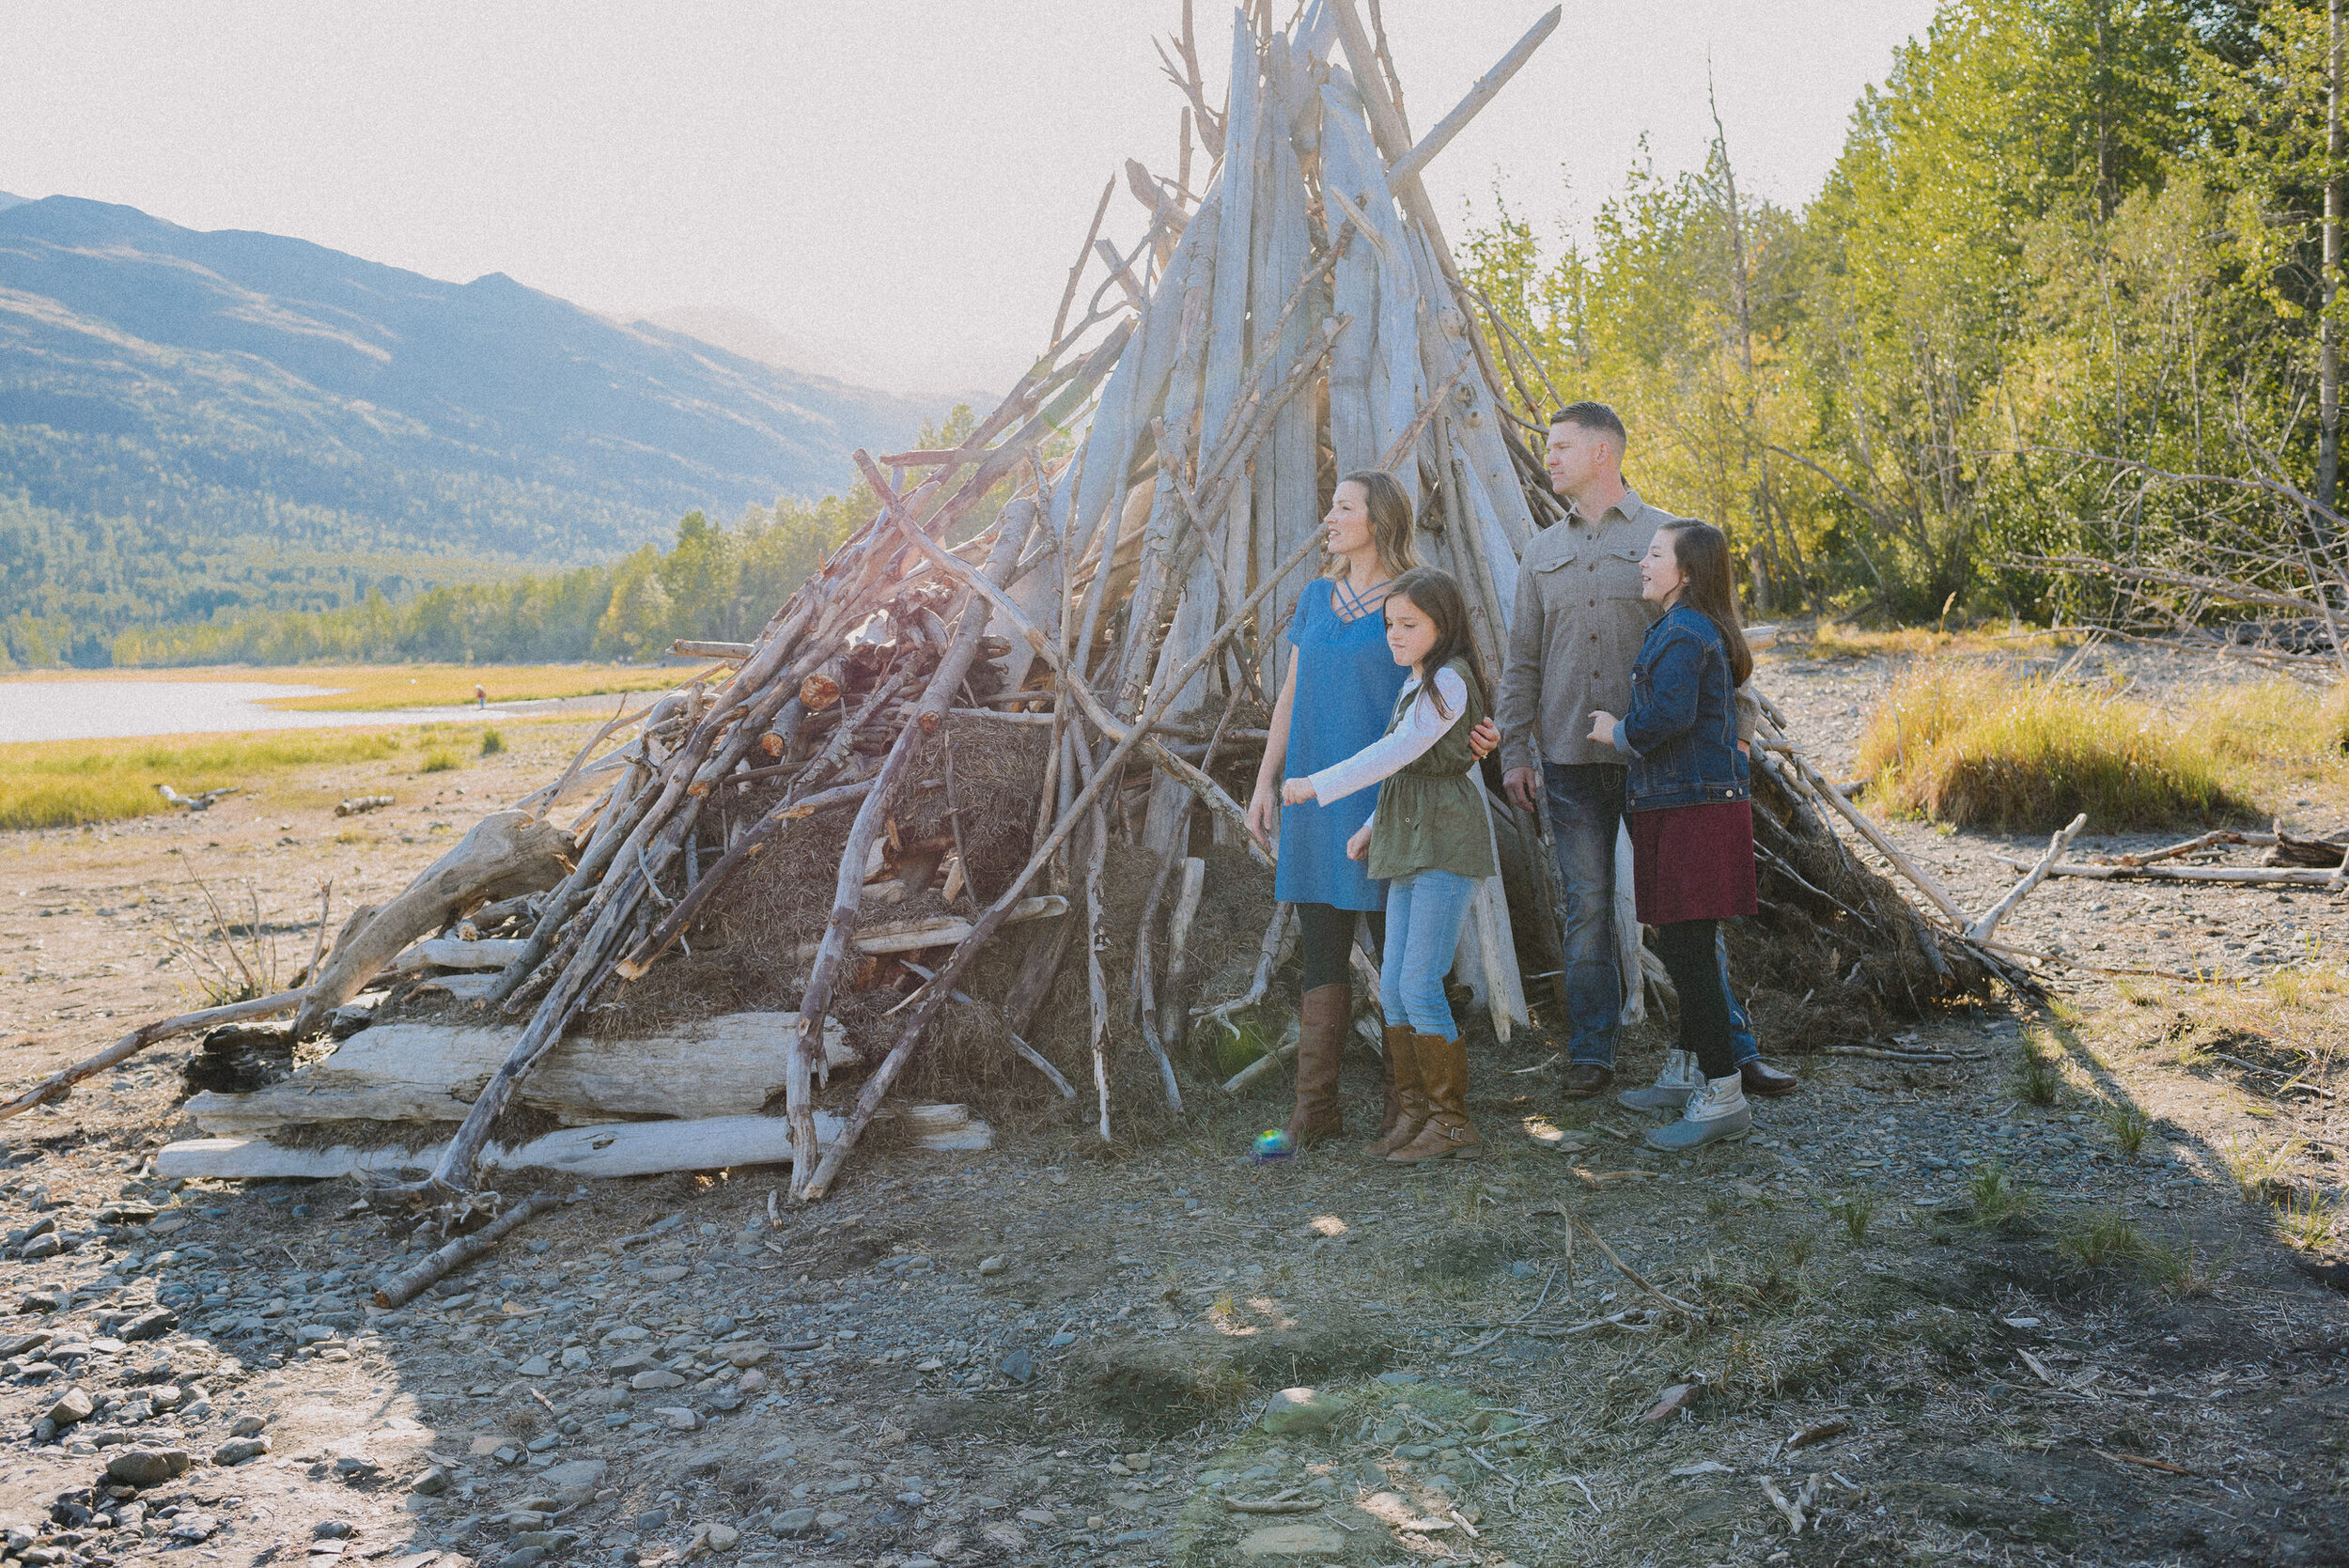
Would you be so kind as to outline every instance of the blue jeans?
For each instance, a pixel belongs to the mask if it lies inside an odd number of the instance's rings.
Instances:
[[[1459,1033],[1444,993],[1443,981],[1452,967],[1466,906],[1475,891],[1475,881],[1447,871],[1432,869],[1389,881],[1385,940],[1380,973],[1380,1002],[1387,1023],[1407,1025],[1413,1032],[1455,1039]]]
[[[1625,805],[1626,768],[1609,764],[1563,765],[1544,764],[1548,811],[1564,904],[1563,966],[1570,1031],[1569,1063],[1612,1068],[1626,990],[1618,961],[1613,921],[1615,849]],[[1760,1056],[1750,1017],[1729,986],[1725,940],[1717,940],[1716,949],[1730,1003],[1733,1054],[1739,1066]]]

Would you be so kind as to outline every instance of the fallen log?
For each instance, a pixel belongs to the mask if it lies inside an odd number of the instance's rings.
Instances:
[[[476,1232],[449,1242],[425,1259],[383,1282],[372,1296],[375,1307],[387,1310],[400,1307],[444,1276],[493,1250],[504,1238],[534,1217],[560,1206],[561,1199],[540,1192],[531,1196]]]
[[[396,804],[396,797],[386,794],[348,798],[339,802],[334,809],[334,815],[338,817],[366,814]]]
[[[2166,864],[2126,865],[2060,862],[2049,866],[2046,875],[2105,880],[2161,880],[2241,885],[2299,886],[2327,888],[2339,880],[2337,872],[2301,868],[2174,866]],[[2000,855],[2001,862],[2023,870],[2021,862]]]
[[[677,639],[672,644],[670,651],[677,656],[724,660],[738,663],[747,660],[755,650],[755,644],[732,642]]]
[[[382,972],[396,977],[434,968],[467,970],[503,970],[529,946],[525,939],[463,939],[451,938],[425,939],[403,951]]]
[[[628,1122],[559,1129],[513,1147],[485,1144],[477,1161],[481,1170],[545,1170],[574,1177],[604,1179],[787,1162],[792,1158],[788,1126],[776,1117],[749,1115],[679,1121]],[[418,1149],[381,1146],[295,1147],[261,1138],[223,1137],[176,1141],[156,1154],[156,1174],[164,1179],[330,1179],[358,1175],[390,1180],[431,1169],[448,1147],[419,1129],[428,1141]],[[993,1128],[960,1104],[893,1107],[879,1120],[908,1124],[912,1146],[925,1151],[968,1153],[993,1147]],[[817,1112],[818,1141],[827,1146],[838,1134],[842,1119],[830,1111]]]
[[[470,905],[552,888],[570,868],[571,843],[568,835],[518,809],[506,809],[486,815],[453,847],[398,895],[366,918],[356,913],[346,924],[303,1001],[295,1021],[296,1039],[306,1038],[322,1029],[326,1016],[352,997],[417,939],[441,930]]]

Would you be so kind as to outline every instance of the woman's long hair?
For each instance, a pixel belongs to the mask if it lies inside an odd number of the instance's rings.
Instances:
[[[1750,677],[1754,660],[1744,635],[1731,567],[1729,544],[1721,529],[1703,521],[1688,520],[1666,522],[1659,531],[1672,533],[1673,555],[1684,581],[1678,603],[1698,611],[1712,620],[1723,638],[1735,687],[1743,685]]]
[[[1374,544],[1384,567],[1391,574],[1405,574],[1419,566],[1414,538],[1414,515],[1408,494],[1392,474],[1382,470],[1362,470],[1346,474],[1337,483],[1356,483],[1363,488]]]
[[[1448,572],[1436,567],[1417,567],[1403,573],[1391,586],[1385,602],[1391,607],[1396,599],[1407,599],[1434,623],[1438,638],[1423,662],[1423,690],[1447,722],[1455,717],[1445,706],[1435,677],[1449,661],[1461,661],[1479,701],[1489,706],[1489,685],[1485,677],[1471,634],[1466,598],[1459,582]]]

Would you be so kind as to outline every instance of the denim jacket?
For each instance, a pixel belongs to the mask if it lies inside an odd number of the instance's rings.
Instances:
[[[1613,745],[1632,757],[1627,777],[1627,810],[1641,812],[1750,799],[1750,763],[1737,747],[1738,722],[1727,652],[1719,629],[1703,613],[1683,606],[1672,609],[1648,630],[1633,666],[1631,710],[1615,723]]]

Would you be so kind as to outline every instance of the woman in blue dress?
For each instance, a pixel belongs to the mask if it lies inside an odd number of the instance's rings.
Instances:
[[[1268,725],[1268,737],[1247,813],[1251,829],[1263,843],[1279,831],[1275,897],[1296,907],[1302,965],[1296,1104],[1283,1132],[1299,1150],[1342,1134],[1337,1065],[1353,1010],[1349,957],[1358,916],[1368,914],[1373,941],[1383,945],[1385,888],[1346,853],[1346,841],[1368,820],[1378,792],[1363,790],[1331,803],[1282,804],[1282,784],[1346,759],[1384,736],[1407,674],[1388,649],[1382,608],[1392,581],[1417,565],[1411,504],[1400,484],[1384,471],[1361,471],[1340,479],[1324,520],[1330,567],[1301,593],[1285,637],[1291,653]],[[1393,1130],[1402,1110],[1395,1052],[1388,1050],[1380,1143]],[[1498,733],[1487,720],[1471,737],[1479,758],[1498,744]]]

